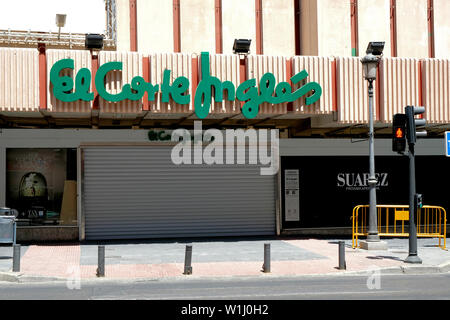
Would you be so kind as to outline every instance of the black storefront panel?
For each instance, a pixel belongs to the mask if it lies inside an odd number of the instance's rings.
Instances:
[[[353,208],[357,205],[369,205],[369,190],[367,180],[369,176],[369,156],[326,156],[320,157],[298,156],[281,157],[282,216],[282,229],[301,228],[351,227],[352,223],[351,218]],[[450,189],[448,185],[450,178],[450,159],[442,156],[416,156],[416,185],[417,193],[423,194],[425,205],[433,205],[442,206],[447,211],[450,207]],[[378,180],[377,191],[377,204],[386,204],[409,205],[409,162],[407,157],[389,156],[376,156],[375,165]],[[290,210],[297,205],[291,198],[298,193],[298,214],[292,215],[286,211],[286,207]],[[298,190],[293,190],[291,177],[298,169]],[[287,176],[288,186],[286,190],[285,181]],[[291,221],[296,219],[297,215],[299,221]]]

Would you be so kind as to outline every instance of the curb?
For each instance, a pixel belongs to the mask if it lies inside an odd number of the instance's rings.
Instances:
[[[396,267],[390,267],[375,269],[371,269],[355,271],[346,271],[330,273],[310,274],[284,275],[265,274],[248,276],[244,275],[236,276],[200,276],[196,275],[186,276],[179,276],[156,278],[106,278],[108,277],[80,279],[83,281],[95,282],[120,281],[127,281],[131,282],[148,281],[189,280],[190,279],[194,280],[214,278],[217,279],[228,279],[236,277],[251,277],[256,279],[263,277],[273,278],[286,276],[287,277],[309,277],[332,276],[367,276],[369,273],[378,272],[382,275],[394,275],[407,274],[411,275],[416,274],[437,274],[450,272],[450,261],[436,266],[430,265],[403,265]],[[33,275],[25,275],[20,273],[10,272],[0,272],[0,282],[26,283],[49,282],[65,282],[69,280],[67,278]]]
[[[403,265],[396,267],[392,267],[376,269],[370,269],[362,271],[349,271],[342,273],[348,275],[367,275],[367,273],[377,271],[383,275],[408,274],[435,274],[446,273],[450,272],[450,262],[448,262],[438,265]]]
[[[9,282],[22,283],[43,282],[63,281],[67,281],[67,279],[65,278],[51,277],[47,276],[29,275],[25,275],[20,273],[12,272],[0,272],[0,282]]]
[[[0,272],[0,281],[11,282],[19,282],[18,278],[19,274],[10,272],[6,273],[7,272]]]
[[[401,269],[404,274],[432,274],[441,273],[439,266],[421,266],[414,265],[410,266],[400,266]]]
[[[401,266],[397,267],[393,267],[379,268],[380,269],[374,268],[365,270],[357,271],[346,271],[343,273],[337,275],[358,276],[368,275],[369,273],[378,272],[382,275],[397,275],[402,274],[404,273]]]
[[[47,282],[55,282],[62,281],[67,282],[68,279],[64,278],[52,277],[46,276],[26,275],[20,275],[18,278],[18,282],[21,283],[28,283]]]
[[[440,265],[439,266],[439,270],[440,268],[441,272],[445,273],[450,272],[450,262],[445,262],[447,263],[444,263]]]

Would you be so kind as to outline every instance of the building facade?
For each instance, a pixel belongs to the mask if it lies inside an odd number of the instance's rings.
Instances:
[[[443,132],[450,130],[450,23],[445,17],[450,11],[448,0],[240,0],[106,0],[105,8],[106,31],[102,50],[85,48],[84,35],[63,33],[58,38],[38,30],[25,34],[12,30],[0,32],[0,205],[16,209],[19,213],[18,240],[80,240],[251,235],[276,235],[292,233],[350,232],[353,206],[368,203],[368,146],[366,142],[369,118],[367,86],[360,61],[370,41],[385,41],[385,46],[374,86],[374,111],[378,204],[407,204],[407,160],[391,151],[392,118],[408,105],[425,106],[428,136],[417,144],[418,192],[423,192],[426,203],[450,208],[447,192],[436,184],[436,177],[449,178],[448,159],[444,155]],[[222,160],[209,164],[195,159],[196,132],[208,131],[224,137],[229,133],[248,135],[243,141],[244,161],[238,162],[239,138],[227,163],[225,140],[216,143],[224,148]],[[276,133],[276,153],[272,147],[271,159],[279,164],[273,175],[260,174],[268,163],[252,162],[253,133],[261,140],[261,133]],[[171,138],[182,127],[192,139],[191,163],[177,164],[172,155],[179,141]],[[233,54],[234,39],[251,39],[249,54]],[[199,145],[204,161],[209,141],[200,140]]]

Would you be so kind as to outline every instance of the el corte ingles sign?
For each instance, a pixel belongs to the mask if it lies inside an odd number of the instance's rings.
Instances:
[[[210,109],[212,88],[215,88],[215,102],[223,102],[223,92],[227,90],[227,100],[233,102],[236,98],[240,101],[245,102],[242,108],[243,115],[250,120],[258,114],[260,104],[266,102],[273,104],[292,102],[310,93],[305,100],[307,106],[316,102],[322,96],[322,88],[317,82],[308,82],[293,92],[291,85],[287,82],[281,82],[276,85],[276,80],[273,73],[264,73],[259,82],[259,91],[256,85],[256,79],[250,79],[242,83],[237,87],[230,81],[222,81],[215,77],[210,75],[209,68],[209,52],[201,52],[201,64],[202,78],[195,93],[194,104],[195,112],[198,118],[203,119],[208,116]],[[126,99],[134,101],[140,100],[147,91],[149,101],[154,101],[156,93],[161,91],[161,101],[168,104],[170,96],[177,104],[189,104],[191,97],[187,92],[190,84],[188,78],[182,76],[177,78],[170,85],[170,77],[171,71],[166,69],[163,74],[163,81],[161,85],[148,83],[140,76],[134,76],[130,84],[125,84],[119,94],[108,93],[105,87],[105,78],[109,71],[122,70],[122,62],[107,62],[100,66],[95,76],[95,86],[100,97],[109,102],[119,102]],[[53,93],[56,99],[65,102],[73,102],[78,100],[89,101],[94,100],[94,93],[89,91],[91,80],[91,71],[86,68],[80,69],[76,75],[75,80],[68,76],[61,76],[60,72],[65,69],[74,69],[74,59],[63,59],[56,62],[52,67],[50,73],[50,81],[53,85]],[[308,74],[306,69],[289,78],[294,85],[307,78]]]

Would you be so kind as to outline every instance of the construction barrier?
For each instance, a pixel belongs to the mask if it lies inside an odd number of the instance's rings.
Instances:
[[[377,205],[377,219],[378,233],[380,237],[409,237],[409,232],[405,232],[409,227],[409,206],[405,205]],[[439,247],[446,250],[446,226],[447,222],[445,209],[438,206],[427,206],[417,209],[417,221],[416,225],[417,231],[417,237],[439,238]],[[352,248],[358,247],[358,237],[368,235],[369,205],[358,205],[353,209],[352,220]]]

